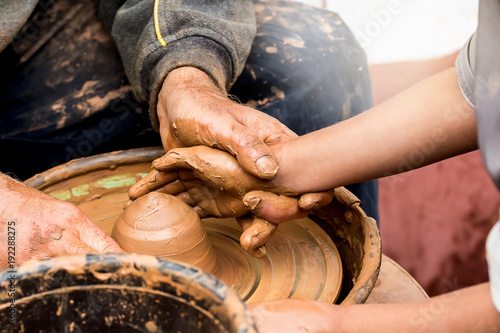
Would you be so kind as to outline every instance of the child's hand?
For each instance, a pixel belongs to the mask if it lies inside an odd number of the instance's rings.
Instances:
[[[179,148],[173,149],[163,156],[153,162],[154,170],[130,189],[129,196],[133,200],[145,194],[155,190],[177,196],[182,200],[193,207],[200,217],[240,217],[251,212],[259,218],[248,215],[238,221],[243,228],[244,232],[241,238],[242,247],[256,254],[255,250],[267,242],[276,228],[275,223],[281,223],[294,219],[305,217],[311,210],[327,204],[333,199],[333,191],[328,192],[305,194],[299,199],[293,190],[275,186],[271,180],[263,180],[245,172],[236,159],[228,153],[204,146],[198,146],[190,148]],[[254,222],[249,223],[249,219]]]

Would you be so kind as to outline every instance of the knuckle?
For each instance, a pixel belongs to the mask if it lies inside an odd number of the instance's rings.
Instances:
[[[77,222],[79,223],[86,222],[88,218],[87,217],[83,211],[79,208],[72,204],[67,202],[64,202],[63,206],[61,208],[65,213],[68,218],[69,219],[73,222]]]
[[[262,146],[263,145],[263,141],[255,135],[251,134],[247,132],[242,132],[235,136],[235,140],[238,146],[239,146],[246,149],[251,148],[257,148]]]

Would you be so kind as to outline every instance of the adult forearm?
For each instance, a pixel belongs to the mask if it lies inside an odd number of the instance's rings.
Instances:
[[[364,113],[328,128],[309,134],[274,148],[274,152],[278,157],[280,168],[274,181],[277,185],[289,187],[299,192],[321,190],[366,180],[388,176],[424,166],[477,148],[477,144],[474,111],[466,102],[458,86],[455,70],[451,69],[425,80],[402,93]]]

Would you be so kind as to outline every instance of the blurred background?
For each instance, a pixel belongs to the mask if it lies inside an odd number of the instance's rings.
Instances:
[[[414,277],[431,296],[483,282],[488,280],[485,252],[485,240],[490,229],[499,218],[500,195],[487,175],[478,152],[473,152],[404,174],[380,179],[380,226],[384,253],[394,259]],[[416,83],[447,68],[454,67],[456,56],[477,26],[478,0],[351,0],[347,1],[331,0],[300,0],[305,3],[337,12],[349,26],[353,33],[367,53],[373,88],[374,104],[378,104]]]

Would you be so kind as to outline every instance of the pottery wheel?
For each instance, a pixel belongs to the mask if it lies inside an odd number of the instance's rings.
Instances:
[[[342,279],[342,268],[339,254],[332,240],[319,226],[309,219],[305,218],[281,224],[271,239],[266,245],[267,256],[262,259],[255,258],[241,248],[239,241],[241,230],[234,219],[205,219],[204,223],[212,245],[215,249],[220,265],[214,275],[233,288],[242,299],[248,303],[260,301],[290,298],[297,298],[334,303],[340,290]]]
[[[334,243],[324,230],[308,218],[282,223],[266,246],[267,256],[262,259],[256,259],[242,249],[239,243],[241,229],[234,219],[204,219],[205,226],[220,263],[218,270],[214,274],[234,289],[241,298],[248,303],[252,302],[290,298],[306,299],[334,303],[340,291],[342,280],[342,268],[340,256]],[[46,192],[55,197],[73,203],[83,210],[91,220],[107,233],[110,234],[116,220],[123,210],[123,205],[128,200],[127,189],[139,179],[145,176],[150,169],[150,162],[142,164],[120,167],[115,176],[109,174],[109,170],[99,170],[62,182],[47,189]]]
[[[266,246],[267,255],[261,259],[255,258],[241,248],[239,241],[241,230],[235,219],[204,219],[203,222],[212,245],[215,250],[219,266],[213,274],[226,284],[234,289],[239,296],[247,303],[288,298],[295,298],[334,303],[340,291],[342,282],[342,268],[340,256],[334,243],[324,230],[307,217],[281,224]],[[121,211],[106,214],[106,210],[99,209],[88,210],[90,219],[109,234],[116,219]],[[79,206],[85,210],[90,208],[87,203]],[[92,205],[96,205],[95,200]]]

